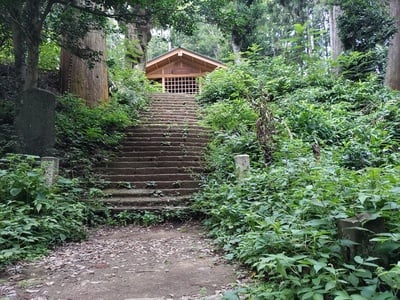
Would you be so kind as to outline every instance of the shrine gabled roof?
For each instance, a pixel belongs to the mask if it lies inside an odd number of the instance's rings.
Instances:
[[[214,59],[184,48],[182,47],[178,47],[147,62],[146,67],[146,73],[150,73],[180,59],[183,59],[188,62],[192,62],[198,65],[202,65],[203,66],[211,71],[218,67],[225,67],[224,64]]]

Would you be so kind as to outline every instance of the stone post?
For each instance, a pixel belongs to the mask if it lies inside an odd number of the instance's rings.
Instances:
[[[46,186],[50,187],[55,184],[58,175],[59,169],[59,159],[55,157],[42,157],[41,160],[41,166],[45,173],[45,182]]]
[[[237,155],[234,157],[235,161],[235,172],[238,179],[238,181],[242,181],[248,174],[250,170],[250,160],[249,155],[245,154],[241,155]]]
[[[375,252],[375,244],[369,241],[375,235],[373,234],[385,232],[385,226],[383,218],[372,215],[368,213],[363,213],[351,218],[341,219],[337,220],[338,234],[340,239],[352,242],[342,248],[346,263],[347,262],[352,262],[355,256],[377,256]]]

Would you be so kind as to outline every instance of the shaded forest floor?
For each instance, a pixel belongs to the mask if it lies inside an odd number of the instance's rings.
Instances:
[[[0,278],[0,299],[33,299],[37,300],[52,299],[90,300],[143,299],[221,299],[224,292],[245,284],[246,278],[237,267],[226,262],[214,247],[211,240],[205,238],[202,228],[196,223],[166,224],[150,227],[131,226],[123,227],[105,227],[94,230],[90,235],[89,239],[80,243],[70,243],[56,249],[47,256],[34,262],[21,263],[8,269]]]

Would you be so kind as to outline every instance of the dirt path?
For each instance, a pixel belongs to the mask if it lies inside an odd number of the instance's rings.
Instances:
[[[178,225],[168,224],[151,227],[128,226],[120,228],[108,227],[95,230],[87,241],[69,244],[57,249],[44,258],[29,264],[21,264],[10,269],[0,277],[0,299],[33,299],[37,300],[52,299],[74,300],[167,299],[222,299],[223,292],[238,286],[240,274],[234,266],[226,263],[220,255],[215,251],[211,241],[205,238],[199,225],[191,223]]]

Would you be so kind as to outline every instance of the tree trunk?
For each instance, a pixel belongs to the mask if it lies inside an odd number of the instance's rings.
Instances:
[[[61,66],[60,70],[61,78],[61,88],[62,92],[69,92],[83,99],[85,99],[88,106],[93,107],[108,100],[108,86],[106,60],[106,41],[104,31],[100,29],[93,29],[86,34],[85,38],[81,41],[80,48],[89,51],[88,49],[98,52],[100,54],[99,58],[93,62],[75,55],[69,50],[63,48],[61,55]]]
[[[16,86],[17,90],[21,90],[26,78],[26,42],[24,34],[19,25],[15,22],[13,22],[12,25],[13,48],[14,58],[14,62],[16,78]]]
[[[232,30],[231,39],[231,45],[234,56],[234,60],[235,64],[240,64],[241,60],[241,52],[242,42],[242,38],[238,31],[239,30],[234,29]]]
[[[392,39],[389,48],[388,56],[388,60],[385,79],[385,85],[391,88],[396,90],[400,90],[400,0],[390,0],[390,14],[395,18],[398,30]]]
[[[27,58],[27,63],[26,76],[24,86],[25,91],[32,88],[36,88],[38,83],[39,73],[39,48],[41,40],[42,21],[40,13],[41,13],[41,0],[32,0],[28,2],[29,26],[30,31],[26,35],[28,41]]]
[[[144,70],[147,58],[147,47],[152,37],[151,32],[151,24],[149,20],[145,21],[147,22],[128,23],[126,37],[128,42],[126,55],[127,61],[131,66],[136,68],[140,70]],[[133,47],[135,49],[130,49]]]
[[[339,34],[339,28],[337,23],[337,19],[342,13],[340,6],[335,5],[331,7],[330,14],[330,37],[331,51],[332,57],[335,61],[343,51],[343,45],[340,39]]]

